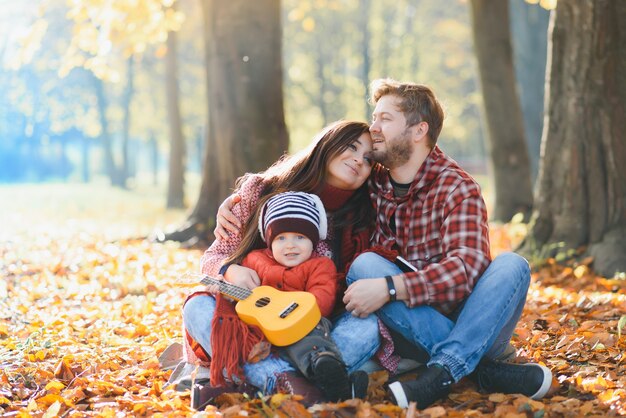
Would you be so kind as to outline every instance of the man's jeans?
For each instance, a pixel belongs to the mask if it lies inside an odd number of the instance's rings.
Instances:
[[[373,314],[364,319],[356,318],[349,313],[345,312],[333,320],[333,328],[330,335],[337,345],[344,361],[350,372],[356,370],[374,355],[379,347],[380,341],[377,317]],[[214,298],[206,295],[198,295],[188,300],[183,309],[183,324],[191,336],[211,355],[211,323],[215,310],[216,303]],[[261,361],[253,364],[245,364],[243,368],[247,382],[263,390],[267,393],[273,393],[277,374],[295,370],[289,363],[273,355]]]
[[[401,334],[410,342],[426,350],[430,355],[429,365],[440,364],[448,367],[456,382],[473,371],[483,357],[496,358],[505,350],[523,310],[530,281],[530,271],[527,261],[522,257],[514,253],[504,253],[495,258],[478,281],[472,292],[461,307],[451,317],[446,317],[435,309],[426,305],[409,308],[404,302],[398,301],[386,304],[376,313],[385,324]],[[347,276],[347,284],[359,279],[378,278],[401,273],[400,269],[393,263],[374,253],[364,253],[357,257],[351,266]]]

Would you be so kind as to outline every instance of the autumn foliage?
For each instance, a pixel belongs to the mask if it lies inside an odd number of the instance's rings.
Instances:
[[[26,214],[3,217],[9,224],[0,237],[0,392],[0,416],[20,417],[89,416],[192,416],[189,392],[176,392],[165,385],[170,373],[160,369],[158,357],[169,344],[181,340],[180,307],[187,290],[176,285],[178,277],[187,271],[196,271],[201,250],[183,249],[174,244],[158,245],[142,239],[112,238],[109,233],[123,224],[151,220],[149,214],[110,206],[106,217],[91,211],[85,219],[68,218],[68,211],[51,211],[35,219]],[[587,416],[608,416],[626,414],[626,327],[626,281],[623,277],[605,278],[593,275],[590,258],[559,264],[551,258],[536,266],[525,312],[513,338],[519,358],[542,362],[551,368],[556,378],[554,393],[539,402],[520,395],[480,394],[468,378],[457,385],[448,399],[422,411],[402,410],[386,401],[383,385],[388,377],[382,372],[371,375],[368,399],[305,408],[297,399],[282,395],[251,400],[235,394],[222,395],[202,416],[256,416],[429,417],[492,416],[498,417]],[[508,249],[517,226],[493,227],[492,239],[495,252]]]

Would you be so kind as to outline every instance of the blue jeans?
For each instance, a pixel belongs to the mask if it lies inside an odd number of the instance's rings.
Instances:
[[[431,356],[428,365],[439,364],[447,367],[456,381],[472,372],[483,357],[496,358],[505,350],[523,310],[530,281],[530,271],[527,261],[522,257],[514,253],[504,253],[495,258],[478,281],[472,292],[458,309],[451,316],[446,316],[430,306],[426,305],[409,308],[404,302],[398,301],[386,304],[376,313],[386,325],[398,332],[410,342],[423,349]],[[358,279],[377,278],[401,273],[400,269],[393,263],[373,253],[364,253],[357,257],[351,266],[347,276],[348,284]]]
[[[331,332],[331,336],[337,345],[344,361],[350,372],[356,370],[372,357],[379,347],[380,340],[377,317],[373,315],[363,319],[354,317],[346,312],[333,319],[333,328]],[[211,355],[211,321],[214,315],[216,303],[214,298],[206,295],[199,295],[188,300],[183,309],[183,323],[190,336],[195,340]],[[254,364],[246,363],[243,368],[245,376],[247,382],[263,390],[268,394],[273,393],[277,375],[283,372],[296,371],[287,361],[273,355]]]

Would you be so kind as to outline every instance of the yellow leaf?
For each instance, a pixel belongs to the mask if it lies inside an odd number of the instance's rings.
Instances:
[[[578,265],[574,270],[574,276],[579,279],[589,273],[589,270],[587,266],[585,265]]]
[[[8,326],[5,324],[0,324],[0,338],[4,338],[8,336],[9,335]]]
[[[313,18],[309,17],[306,17],[302,22],[302,27],[305,32],[312,32],[315,28],[315,22]]]
[[[61,391],[61,390],[65,388],[64,384],[56,380],[51,380],[45,387],[45,389],[53,393],[57,393]]]
[[[271,398],[270,403],[274,408],[278,408],[285,400],[290,398],[290,395],[285,394],[281,393],[276,393],[278,394],[274,394]]]
[[[67,401],[59,395],[57,394],[48,394],[44,396],[37,399],[37,404],[42,406],[47,407],[55,403],[56,402],[60,402],[66,404],[67,404]]]
[[[10,400],[3,396],[0,396],[0,405],[8,405],[12,402]]]
[[[41,350],[40,350],[35,354],[35,358],[40,361],[44,360],[46,356],[46,355],[45,351]]]
[[[492,402],[499,403],[505,401],[507,398],[507,396],[501,393],[493,393],[495,394],[491,394],[488,399]]]
[[[547,10],[551,10],[555,9],[557,4],[557,0],[540,0],[540,5]]]
[[[61,407],[61,403],[57,401],[55,401],[47,410],[44,414],[42,418],[53,418],[58,416]]]
[[[446,415],[446,411],[445,407],[437,406],[435,407],[428,408],[422,411],[423,414],[427,414],[430,418],[437,418],[442,417]]]

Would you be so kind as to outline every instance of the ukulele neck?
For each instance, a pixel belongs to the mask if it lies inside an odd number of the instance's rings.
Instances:
[[[252,294],[251,290],[242,287],[236,286],[227,282],[215,279],[209,276],[202,276],[201,283],[205,285],[219,285],[219,292],[234,299],[238,301],[243,300],[247,298]]]

